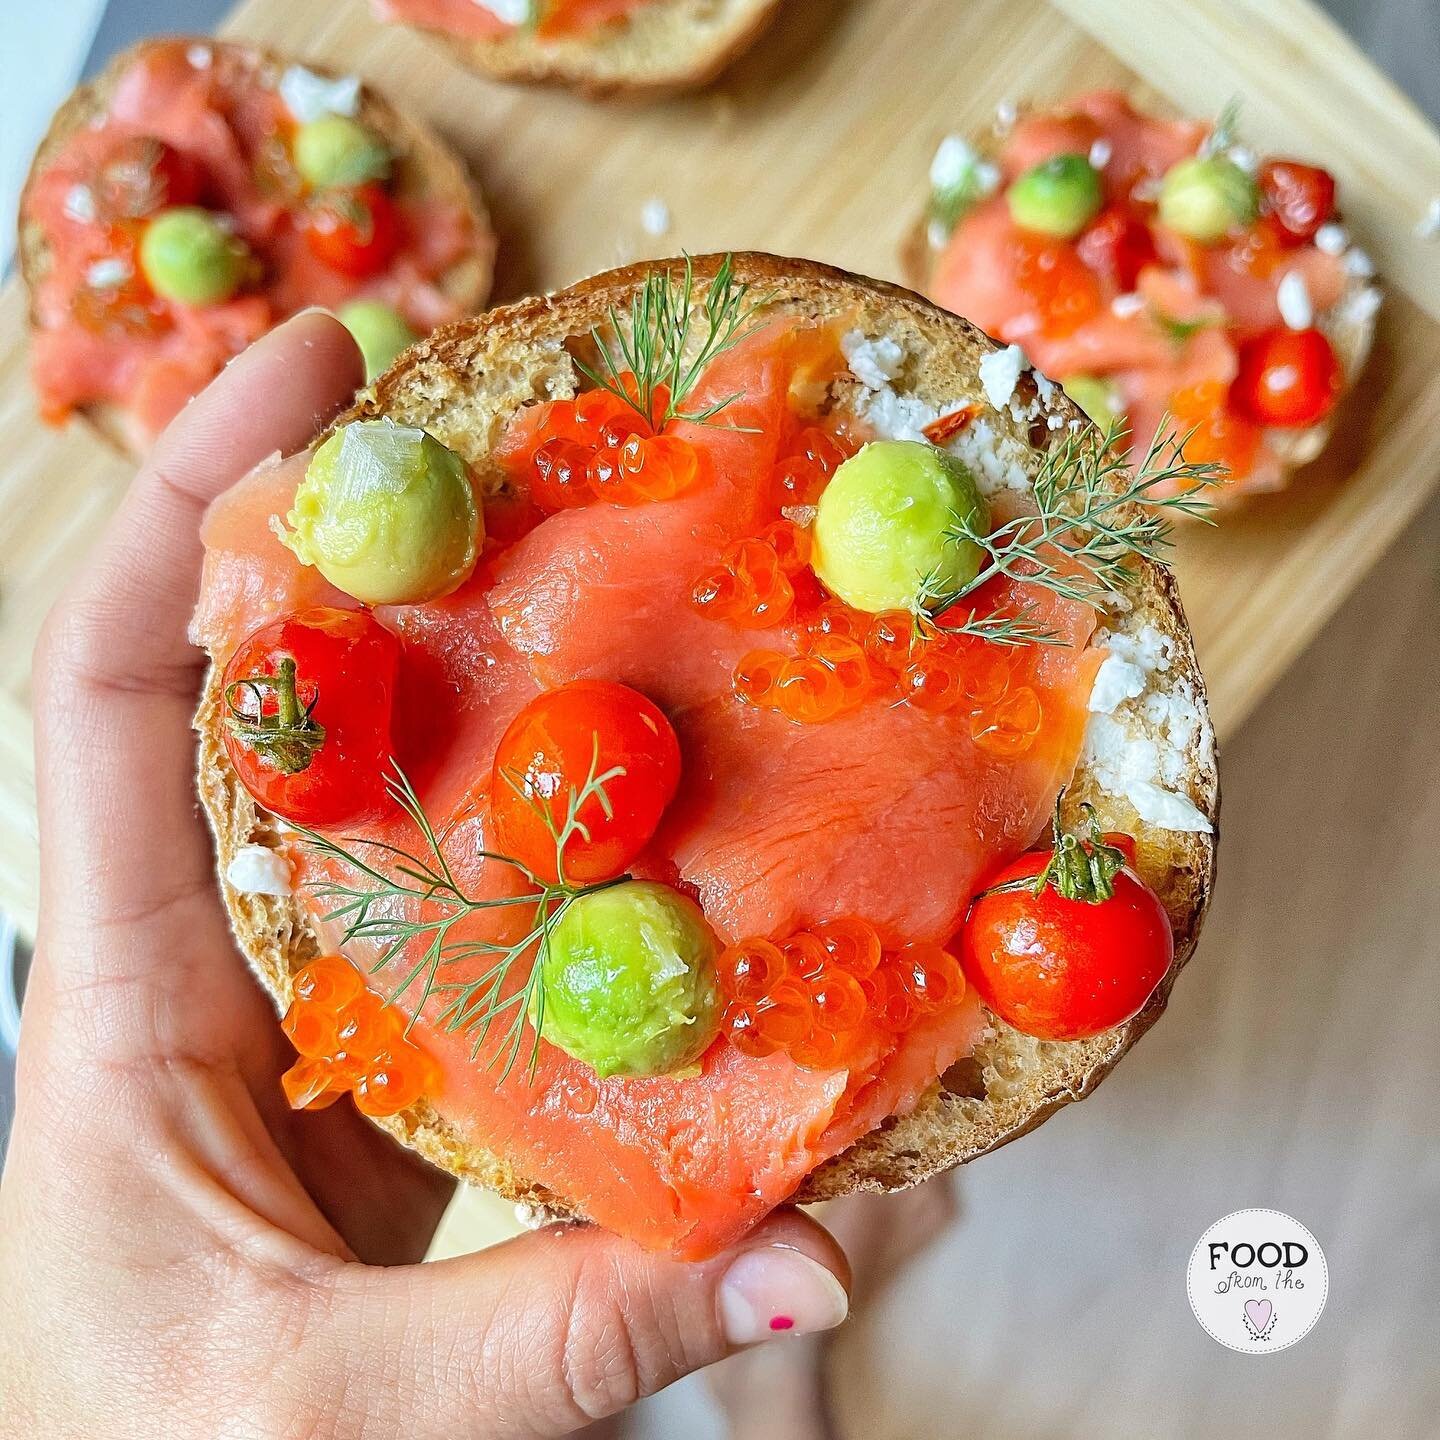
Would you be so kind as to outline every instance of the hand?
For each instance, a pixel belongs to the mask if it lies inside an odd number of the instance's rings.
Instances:
[[[278,1084],[289,1050],[272,1009],[235,951],[216,889],[211,848],[194,800],[192,720],[203,664],[184,636],[202,562],[198,528],[206,503],[271,451],[300,449],[361,382],[361,358],[341,325],[317,311],[294,319],[239,359],[179,417],[131,486],[102,546],[51,616],[36,658],[35,687],[42,869],[40,936],[19,1061],[17,1116],[0,1193],[0,1387],[6,1436],[127,1436],[520,1437],[563,1435],[769,1334],[768,1320],[783,1310],[801,1334],[838,1325],[847,1309],[845,1259],[822,1229],[794,1212],[775,1215],[733,1252],[693,1267],[656,1257],[595,1228],[555,1226],[470,1257],[418,1266],[451,1186],[342,1103],[317,1114],[289,1112]]]

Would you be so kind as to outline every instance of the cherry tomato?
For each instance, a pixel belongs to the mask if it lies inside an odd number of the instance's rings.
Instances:
[[[390,768],[392,715],[400,643],[367,612],[314,607],[258,629],[241,643],[224,670],[225,747],[244,788],[266,809],[297,825],[328,826],[381,817],[393,807],[383,783]]]
[[[379,185],[367,184],[356,188],[323,192],[306,211],[304,222],[307,243],[312,253],[328,267],[354,278],[366,278],[383,271],[398,250],[401,240],[401,223],[395,204]]]
[[[1259,183],[1262,196],[1284,237],[1294,246],[1311,241],[1319,228],[1333,216],[1336,187],[1334,178],[1323,169],[1287,159],[1272,159],[1265,162],[1259,173]]]
[[[645,849],[677,787],[681,765],[679,745],[669,721],[650,700],[626,686],[608,681],[576,681],[541,694],[521,711],[502,737],[495,759],[490,794],[497,848],[547,883],[558,880],[557,833],[564,834],[573,801],[580,800],[563,852],[564,879],[571,884],[588,884],[618,876]]]
[[[202,200],[206,187],[206,173],[197,160],[154,137],[128,136],[121,139],[101,164],[95,185],[97,213],[112,219],[132,219],[150,215],[161,208],[194,205]]]
[[[1149,226],[1143,220],[1116,207],[1111,207],[1102,212],[1076,241],[1080,257],[1091,270],[1110,281],[1121,292],[1133,291],[1142,268],[1157,261],[1157,252]]]
[[[1285,427],[1304,427],[1322,420],[1335,406],[1343,387],[1343,371],[1328,338],[1317,329],[1292,330],[1275,327],[1244,342],[1239,351],[1237,373],[1230,390],[1230,402],[1235,411],[1258,424]]]
[[[1042,1039],[1071,1040],[1095,1035],[1127,1021],[1139,1011],[1165,977],[1173,958],[1173,937],[1166,912],[1154,892],[1127,867],[1114,874],[1111,898],[1095,902],[1065,898],[1048,884],[1038,896],[1029,887],[1002,894],[984,894],[971,909],[960,936],[959,957],[966,977],[993,1013],[1022,1032]],[[1050,851],[1025,854],[994,877],[991,886],[1035,879],[1051,860]]]

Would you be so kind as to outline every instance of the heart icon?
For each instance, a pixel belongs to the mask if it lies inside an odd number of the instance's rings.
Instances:
[[[1246,1319],[1257,1336],[1262,1335],[1271,1321],[1273,1312],[1272,1303],[1268,1300],[1252,1300],[1245,1302],[1244,1309]]]

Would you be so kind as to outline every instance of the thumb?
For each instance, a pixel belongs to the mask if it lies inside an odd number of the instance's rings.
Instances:
[[[592,1226],[553,1226],[477,1254],[427,1265],[381,1269],[352,1265],[341,1272],[320,1333],[299,1352],[333,1385],[355,1424],[337,1423],[336,1433],[523,1440],[561,1436],[623,1409],[695,1370],[766,1339],[832,1329],[848,1315],[849,1269],[843,1254],[825,1229],[792,1210],[774,1215],[735,1248],[703,1263],[689,1264],[648,1252]]]

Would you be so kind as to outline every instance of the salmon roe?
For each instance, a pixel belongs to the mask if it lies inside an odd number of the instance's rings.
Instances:
[[[720,983],[726,1000],[723,1030],[742,1053],[756,1057],[784,1053],[802,1067],[821,1069],[849,1068],[863,1056],[888,1053],[898,1035],[918,1019],[960,1003],[967,985],[956,959],[938,945],[913,945],[885,952],[876,928],[861,918],[843,917],[796,932],[778,943],[760,937],[728,947],[719,960]]]
[[[438,1084],[439,1068],[429,1055],[405,1036],[409,1017],[368,989],[360,972],[342,956],[330,955],[311,960],[293,979],[293,1000],[281,1025],[301,1057],[281,1077],[285,1094],[293,1109],[323,1109],[348,1091],[363,1114],[378,1117],[391,1116],[414,1103]]]
[[[772,483],[772,498],[777,507],[814,506],[829,479],[844,461],[857,452],[859,444],[847,434],[809,424],[800,429],[775,467]]]
[[[1023,232],[1016,235],[1014,242],[1016,249],[1014,272],[1017,283],[1037,313],[1044,333],[1056,337],[1067,336],[1100,313],[1103,303],[1100,287],[1094,274],[1070,244]]]
[[[972,737],[979,749],[1006,759],[1028,751],[1041,731],[1044,717],[1043,701],[1033,686],[1022,683],[1023,650],[949,632],[940,624],[923,626],[906,610],[869,615],[828,597],[804,615],[797,654],[768,649],[749,652],[733,673],[733,692],[745,703],[776,711],[797,724],[823,723],[852,711],[871,696],[890,697],[936,715],[956,711],[970,716]]]
[[[796,596],[795,582],[810,562],[810,540],[807,532],[783,519],[769,526],[759,537],[742,539],[732,544],[722,553],[718,565],[697,580],[692,590],[691,602],[701,614],[750,628],[768,628],[786,619],[794,607]]]
[[[516,423],[524,430],[520,444],[500,447],[509,468],[523,479],[533,501],[546,514],[586,504],[597,498],[616,505],[633,505],[672,498],[693,486],[699,474],[699,454],[682,436],[666,433],[659,420],[669,405],[669,392],[660,386],[653,397],[651,421],[619,396],[604,389],[589,390],[571,399],[556,400],[521,414]],[[626,375],[621,380],[633,394],[634,377]]]
[[[1175,392],[1169,407],[1178,435],[1190,435],[1185,444],[1185,459],[1194,464],[1223,463],[1234,477],[1248,475],[1253,468],[1262,438],[1261,428],[1228,408],[1228,386],[1218,381],[1209,381]]]

